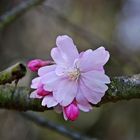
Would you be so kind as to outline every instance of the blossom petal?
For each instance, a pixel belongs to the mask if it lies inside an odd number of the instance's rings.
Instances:
[[[56,89],[56,87],[59,83],[59,79],[61,77],[58,77],[55,73],[55,71],[51,71],[53,72],[50,72],[43,76],[41,79],[42,84],[44,84],[44,90],[49,91],[54,91],[52,90]]]
[[[105,74],[99,71],[88,71],[90,72],[82,73],[82,75],[83,77],[88,78],[91,80],[97,80],[103,83],[109,84],[110,82],[110,78]]]
[[[77,104],[80,110],[84,111],[85,112],[89,112],[92,108],[92,107],[89,103],[87,99],[83,96],[82,90],[78,90],[80,91],[78,92],[76,98]]]
[[[63,114],[63,116],[66,121],[68,120],[68,119],[65,112],[64,107],[62,108]]]
[[[56,91],[53,91],[53,94],[55,98],[57,101],[58,103],[59,101],[60,105],[65,106],[69,105],[73,100],[76,96],[77,92],[77,85],[74,81],[70,81],[66,79],[67,80],[63,80],[59,82],[59,86]]]
[[[97,71],[88,71],[90,72],[82,73],[81,75],[81,79],[84,81],[85,85],[91,89],[95,90],[93,91],[101,92],[105,92],[108,88],[105,84],[106,82],[106,84],[110,83],[110,80],[108,76],[101,72]]]
[[[39,96],[36,91],[37,90],[33,91],[30,95],[30,98],[36,98],[41,99],[42,97],[43,96]]]
[[[102,94],[94,91],[85,86],[84,83],[81,82],[81,86],[80,84],[81,88],[81,89],[86,99],[93,104],[97,104],[99,101],[100,103],[100,101],[104,94],[102,92]]]
[[[66,74],[65,73],[67,69],[63,67],[59,66],[57,66],[55,70],[55,72],[58,76],[62,76]]]
[[[56,44],[60,51],[62,56],[65,61],[66,64],[68,64],[72,65],[75,59],[79,57],[79,54],[77,49],[73,42],[73,41],[70,37],[66,35],[61,35],[63,36],[58,36],[56,40]]]
[[[63,59],[63,55],[62,55],[60,50],[57,46],[57,48],[52,48],[51,52],[51,56],[53,60],[54,60],[57,65],[65,66],[65,62],[66,64],[64,57]]]
[[[49,72],[54,71],[56,67],[56,65],[49,65],[51,66],[47,66],[41,67],[38,71],[38,75],[41,76],[42,76],[48,73]]]
[[[38,88],[40,84],[40,79],[42,78],[38,77],[36,79],[35,77],[32,81],[31,88],[33,89],[37,89]]]
[[[81,70],[85,72],[93,70],[103,70],[104,63],[105,65],[106,63],[109,59],[109,55],[110,56],[108,51],[106,51],[104,47],[101,47],[95,50],[94,51],[90,49],[84,52],[82,56],[81,58],[80,56],[79,62],[80,60],[80,64],[79,65],[81,66],[79,66]]]
[[[110,81],[109,77],[104,74],[104,73],[96,71],[90,71],[86,73],[82,73],[81,79],[80,82],[80,86],[82,91],[84,95],[87,99],[90,102],[94,104],[96,104],[100,101],[103,96],[104,96],[105,92],[108,88],[105,84],[106,83],[110,83]]]
[[[47,106],[49,108],[57,105],[58,103],[57,102],[52,95],[48,95],[44,97],[42,101],[42,106]]]

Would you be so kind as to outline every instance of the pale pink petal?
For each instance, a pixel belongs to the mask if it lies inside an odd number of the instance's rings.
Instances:
[[[100,72],[105,73],[104,67],[102,66],[97,66],[95,69],[95,71],[99,71]]]
[[[88,71],[90,72],[82,73],[82,77],[88,78],[88,79],[92,80],[96,80],[102,82],[100,83],[104,83],[109,84],[110,82],[110,78],[105,74],[99,71]],[[92,81],[91,81],[92,83],[94,82]]]
[[[81,82],[80,85],[82,92],[87,100],[93,104],[96,104],[101,101],[101,99],[105,93],[99,93],[92,90],[85,86],[83,82]]]
[[[80,60],[79,68],[80,66],[81,71],[87,72],[88,71],[95,70],[104,69],[102,68],[104,65],[109,60],[109,56],[110,56],[108,51],[106,51],[104,47],[101,47],[93,51],[90,49],[84,52],[85,53],[81,56],[79,62]]]
[[[55,70],[56,75],[60,76],[64,76],[67,70],[67,69],[58,65]]]
[[[44,90],[49,91],[53,91],[59,83],[60,76],[59,78],[55,73],[55,71],[51,71],[53,72],[50,72],[43,76],[41,79],[42,84],[44,84]]]
[[[57,65],[65,66],[66,61],[65,60],[62,55],[60,49],[56,48],[53,48],[51,51],[51,56]]]
[[[109,88],[104,84],[106,83],[110,83],[110,81],[109,77],[104,74],[104,73],[97,71],[88,71],[90,72],[83,73],[81,74],[81,78],[84,82],[86,86],[95,91],[100,92],[104,92]]]
[[[73,101],[76,96],[77,92],[77,87],[75,83],[75,85],[71,84],[68,86],[67,85],[67,89],[66,93],[65,90],[62,92],[65,92],[64,98],[60,104],[63,106],[67,106],[68,105]]]
[[[64,98],[65,94],[66,93],[64,88],[65,88],[68,83],[67,80],[61,80],[63,81],[59,81],[58,85],[59,83],[59,85],[58,89],[54,91],[53,90],[53,94],[54,98],[58,101],[56,102],[60,102],[58,103],[62,102],[63,98]]]
[[[87,99],[86,100],[85,95],[84,97],[82,92],[84,91],[80,90],[79,90],[76,97],[77,104],[79,108],[79,109],[85,112],[89,112],[92,108],[92,107],[89,103]]]
[[[81,53],[80,51],[79,58],[81,58],[83,56],[84,52],[83,50]]]
[[[64,107],[62,108],[63,114],[63,116],[66,121],[68,120],[68,119],[65,112]]]
[[[38,95],[36,90],[34,91],[30,94],[30,98],[36,98],[41,99],[43,97]]]
[[[63,36],[58,36],[56,40],[56,44],[60,51],[63,58],[64,58],[65,62],[71,65],[72,65],[75,59],[79,57],[79,54],[77,49],[73,42],[73,41],[70,37],[66,35],[61,35]]]
[[[33,79],[31,84],[31,88],[36,89],[39,87],[40,83],[40,77],[35,78]]]
[[[42,76],[50,72],[55,70],[56,66],[57,65],[51,65],[42,67],[38,70],[38,75],[41,76]]]
[[[100,99],[104,96],[105,92],[97,91],[97,89],[92,88],[94,87],[87,86],[87,84],[84,84],[86,83],[81,80],[80,82],[80,86],[83,93],[83,94],[87,100],[93,104],[96,104],[102,100]]]
[[[77,85],[75,81],[70,81],[66,79],[67,80],[63,80],[59,82],[59,88],[58,86],[57,90],[53,91],[53,94],[55,98],[57,101],[58,103],[59,101],[60,105],[65,106],[69,105],[73,100],[76,96],[77,92]]]
[[[56,106],[58,103],[57,102],[52,95],[48,95],[44,97],[42,101],[42,106],[47,106],[48,108]]]
[[[64,78],[68,78],[68,72],[71,72],[75,70],[74,67],[76,65],[73,65],[73,67],[66,68],[59,66],[56,67],[55,71],[56,75],[60,76]]]

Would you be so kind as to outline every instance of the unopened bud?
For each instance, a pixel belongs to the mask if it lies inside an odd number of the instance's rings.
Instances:
[[[37,72],[39,68],[43,67],[44,66],[50,65],[52,62],[53,61],[44,61],[40,59],[35,59],[30,61],[29,61],[28,65],[27,65],[30,70],[34,72]]]
[[[76,103],[74,102],[64,108],[64,111],[66,112],[64,112],[66,116],[68,119],[69,120],[73,121],[77,119],[79,115],[79,109]]]

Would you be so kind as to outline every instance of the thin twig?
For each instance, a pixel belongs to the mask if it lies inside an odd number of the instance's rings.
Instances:
[[[50,129],[59,133],[75,140],[98,140],[95,138],[90,138],[80,133],[73,130],[69,129],[62,125],[59,125],[51,121],[50,121],[43,117],[35,113],[31,112],[27,112],[25,113],[21,113],[22,116],[27,119],[33,122],[38,125],[48,129]]]
[[[8,25],[10,24],[8,23],[10,23],[16,19],[21,16],[26,12],[33,7],[38,5],[45,1],[46,0],[27,0],[20,3],[20,4],[11,10],[7,12],[3,15],[0,17],[0,30],[1,30]]]

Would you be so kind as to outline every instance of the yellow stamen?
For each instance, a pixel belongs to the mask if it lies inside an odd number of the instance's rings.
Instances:
[[[79,69],[75,69],[75,70],[68,72],[69,79],[72,80],[78,80],[78,79],[80,75],[80,70]]]

